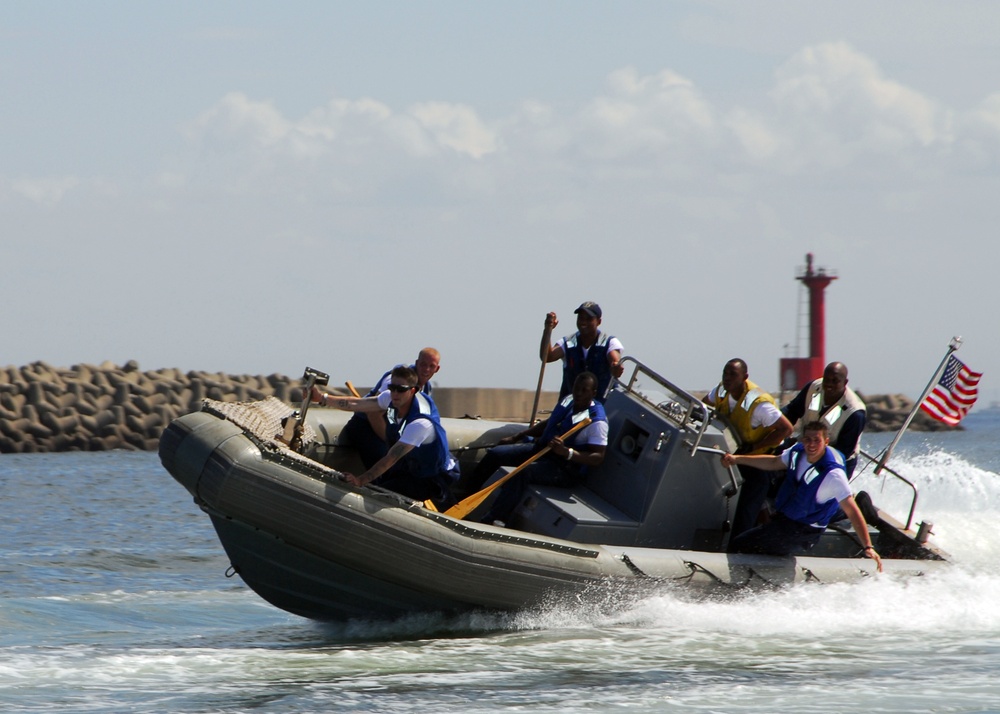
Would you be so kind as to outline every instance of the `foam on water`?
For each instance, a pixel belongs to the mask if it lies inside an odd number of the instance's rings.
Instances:
[[[913,527],[926,520],[934,523],[932,541],[953,556],[958,565],[992,570],[1000,549],[1000,523],[997,518],[1000,507],[1000,475],[970,462],[962,457],[940,449],[914,455],[904,454],[893,459],[893,467],[918,486],[919,494]],[[877,505],[904,522],[909,509],[912,493],[891,477],[876,476],[868,470],[851,482],[855,490],[867,490]]]
[[[147,455],[32,458],[16,462],[49,477],[10,492],[50,508],[48,519],[14,513],[0,529],[10,547],[0,560],[0,705],[20,711],[126,712],[199,711],[487,712],[509,707],[529,711],[628,711],[825,712],[981,711],[1000,697],[993,675],[1000,667],[1000,576],[994,564],[1000,551],[1000,480],[990,459],[959,456],[960,449],[930,445],[894,455],[893,466],[921,488],[915,521],[934,521],[935,542],[955,557],[955,568],[919,578],[874,577],[856,584],[809,585],[700,601],[682,592],[596,604],[560,603],[521,613],[421,614],[394,620],[320,624],[302,620],[267,605],[238,581],[222,577],[228,563],[204,517]],[[911,494],[867,472],[854,485],[869,492],[878,506],[905,520]],[[46,540],[61,510],[79,515],[71,531]],[[114,499],[101,492],[97,482],[121,487]],[[91,478],[87,463],[115,476]],[[67,465],[67,473],[51,476],[52,464]],[[60,477],[73,480],[68,492]]]

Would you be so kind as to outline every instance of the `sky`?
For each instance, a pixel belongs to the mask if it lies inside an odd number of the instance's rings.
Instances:
[[[807,255],[838,278],[826,290],[826,359],[847,363],[852,386],[862,392],[920,394],[955,335],[965,340],[958,356],[983,376],[981,401],[1000,401],[1000,289],[993,262],[1000,256],[1000,3],[843,0],[836,2],[505,0],[401,2],[173,2],[8,0],[0,5],[0,300],[0,364],[19,366],[42,360],[54,366],[137,360],[142,368],[299,376],[307,366],[330,373],[332,383],[372,384],[386,369],[433,345],[443,354],[437,386],[535,388],[540,370],[538,349],[546,312],[557,312],[560,336],[574,332],[574,308],[587,299],[603,306],[603,328],[620,338],[628,354],[690,391],[713,387],[727,359],[742,357],[759,385],[777,390],[779,357],[808,355],[804,290],[795,279]],[[558,389],[559,365],[547,366],[544,387]]]

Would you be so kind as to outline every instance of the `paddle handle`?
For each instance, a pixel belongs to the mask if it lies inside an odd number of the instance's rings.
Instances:
[[[542,360],[537,383],[536,390],[534,397],[532,409],[528,425],[530,427],[534,425],[536,418],[543,384],[546,362]]]
[[[464,518],[488,498],[491,493],[551,450],[550,444],[542,449],[512,471],[486,488],[469,496],[447,510],[445,514],[460,520]],[[559,437],[564,440],[575,434],[590,424],[592,419],[585,418]]]
[[[548,325],[549,317],[547,314],[540,346],[540,356],[541,364],[531,414],[527,425],[530,427],[534,425],[538,410],[543,381],[548,354],[550,347],[550,339],[551,333],[555,326],[555,318],[554,313],[550,313],[553,318],[553,325]]]

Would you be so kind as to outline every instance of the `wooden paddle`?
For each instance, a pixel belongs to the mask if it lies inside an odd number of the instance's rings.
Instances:
[[[497,489],[529,465],[537,460],[550,451],[551,446],[546,446],[515,469],[489,486],[467,497],[457,504],[445,511],[445,515],[451,516],[459,520],[463,519],[480,505]],[[585,418],[575,425],[560,437],[564,440],[573,435],[591,423],[590,418]]]
[[[540,355],[541,363],[539,375],[531,413],[528,425],[530,427],[534,425],[537,414],[543,383],[543,379],[546,365],[548,352],[550,348],[550,335],[555,326],[549,327],[547,316],[540,347]]]
[[[543,383],[546,362],[543,358],[541,365],[531,413],[528,425],[529,427],[534,425],[538,409]]]

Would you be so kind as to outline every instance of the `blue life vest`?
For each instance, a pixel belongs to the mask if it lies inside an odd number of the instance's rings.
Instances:
[[[573,426],[584,418],[590,418],[591,422],[607,421],[606,413],[602,404],[593,400],[586,412],[574,412],[573,401],[573,396],[568,396],[559,402],[549,418],[542,435],[538,441],[538,447],[545,447],[553,437],[561,435],[570,430]],[[580,432],[576,432],[564,443],[568,446],[575,445]],[[586,473],[587,466],[578,466],[576,470],[581,476]]]
[[[816,495],[828,472],[836,468],[844,469],[845,465],[842,454],[827,445],[824,455],[803,472],[800,481],[796,476],[800,459],[806,459],[803,444],[797,443],[792,447],[786,476],[781,485],[775,500],[776,509],[788,518],[799,523],[825,528],[839,508],[839,503],[835,498],[820,504],[816,502]]]
[[[376,382],[363,397],[377,397],[380,392],[384,390],[384,384],[388,384],[392,370],[387,370]],[[351,417],[349,421],[354,423],[354,428],[360,427],[365,429],[370,433],[374,434],[369,424],[368,416],[364,413],[360,412],[355,412]],[[432,385],[429,380],[421,390],[423,394],[430,396],[432,391]],[[415,365],[410,365],[411,369],[417,370]]]
[[[393,406],[389,407],[386,413],[388,423],[386,435],[390,447],[396,443],[406,425],[418,419],[427,419],[432,423],[437,437],[433,442],[421,444],[409,452],[406,457],[407,467],[413,476],[421,478],[432,478],[442,474],[447,474],[446,469],[449,454],[447,436],[432,398],[422,393],[415,393],[409,412],[404,417],[400,417]],[[457,474],[448,474],[450,478],[457,477]]]
[[[579,345],[579,331],[572,336],[566,339],[564,350],[563,378],[559,396],[560,400],[567,396],[572,394],[573,385],[577,376],[586,371],[594,373],[597,378],[597,399],[602,402],[612,377],[608,360],[609,341],[613,337],[603,332],[599,332],[595,344],[590,347],[585,358],[583,347]]]

